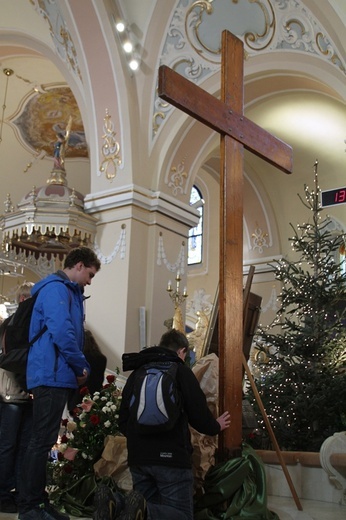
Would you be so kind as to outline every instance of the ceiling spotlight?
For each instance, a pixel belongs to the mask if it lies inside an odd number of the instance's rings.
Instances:
[[[116,28],[119,33],[120,33],[124,32],[125,28],[125,24],[121,21],[120,21],[116,23]]]
[[[123,47],[124,51],[127,53],[128,53],[132,52],[133,48],[133,47],[132,43],[128,40],[124,42]]]
[[[139,67],[139,60],[134,58],[129,62],[129,65],[130,69],[134,71],[138,69]]]

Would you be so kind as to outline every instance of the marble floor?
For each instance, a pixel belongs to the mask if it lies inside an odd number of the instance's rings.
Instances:
[[[295,503],[293,499],[289,498],[269,496],[268,499],[268,505],[269,509],[277,514],[281,520],[346,520],[346,505],[342,506],[325,502],[308,500],[300,500],[303,511],[298,511]],[[16,514],[10,514],[0,513],[0,520],[16,520],[18,515]],[[77,519],[81,520],[85,519]]]
[[[293,498],[278,497],[274,496],[268,496],[268,508],[279,516],[280,520],[346,520],[346,505],[341,506],[341,505],[325,502],[300,499],[300,502],[303,510],[299,512]]]

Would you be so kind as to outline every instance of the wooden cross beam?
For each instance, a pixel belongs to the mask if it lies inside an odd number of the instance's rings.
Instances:
[[[244,106],[243,93],[243,42],[227,31],[222,32],[221,101],[166,66],[159,67],[159,78],[158,93],[160,97],[221,134],[220,211],[219,319],[219,350],[220,372],[219,380],[220,412],[229,410],[231,414],[231,425],[220,438],[220,447],[238,453],[242,442],[242,386],[243,372],[242,367],[243,345],[243,153],[244,147],[286,173],[292,173],[292,148],[273,136],[246,118],[243,113]]]

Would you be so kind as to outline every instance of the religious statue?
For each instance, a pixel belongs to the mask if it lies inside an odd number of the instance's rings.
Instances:
[[[72,117],[70,116],[64,133],[60,132],[57,135],[57,140],[54,145],[54,170],[60,170],[65,171],[65,165],[64,167],[66,151],[69,143],[69,138],[71,130],[72,122]]]

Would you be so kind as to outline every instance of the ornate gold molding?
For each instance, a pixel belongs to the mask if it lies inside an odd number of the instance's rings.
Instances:
[[[115,139],[116,132],[114,130],[114,125],[111,120],[111,116],[106,108],[106,115],[104,119],[104,134],[102,135],[103,143],[101,150],[101,152],[103,159],[100,165],[99,170],[100,173],[105,173],[106,178],[111,181],[114,179],[117,173],[117,167],[121,164],[120,153],[120,145]]]

